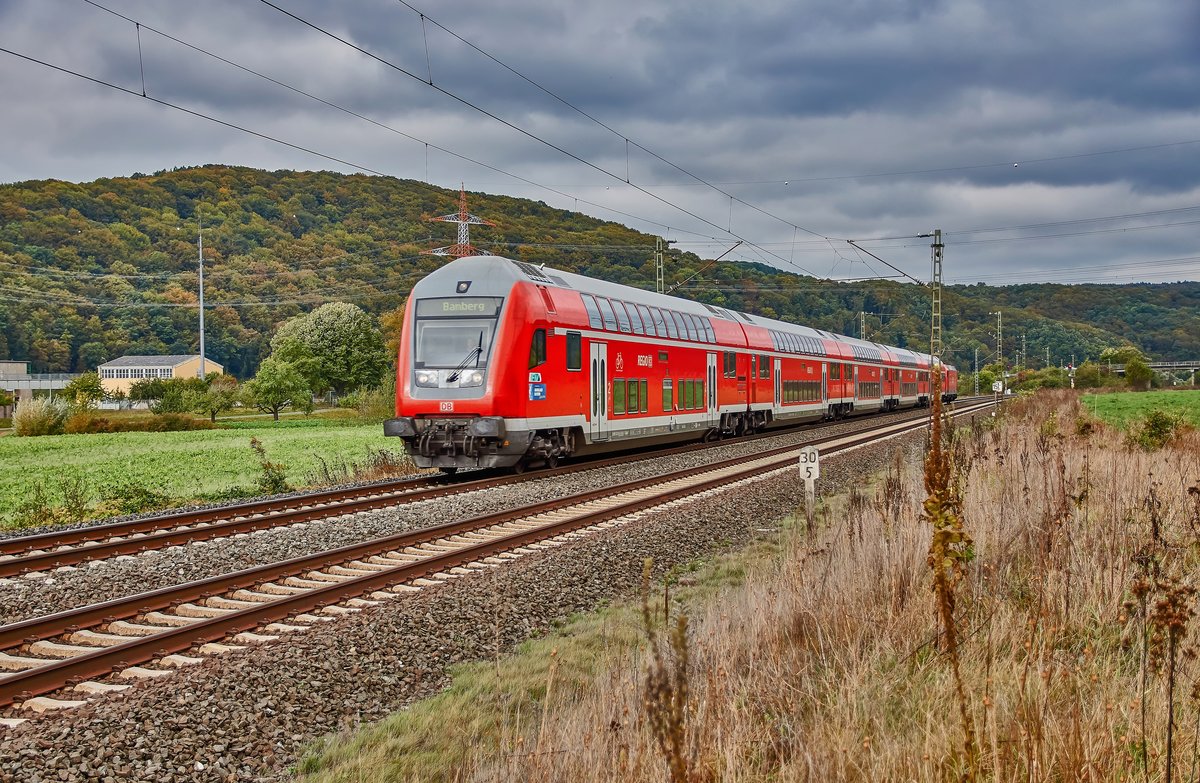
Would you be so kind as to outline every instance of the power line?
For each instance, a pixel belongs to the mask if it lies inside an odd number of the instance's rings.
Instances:
[[[599,165],[588,160],[503,118],[464,98],[324,28],[276,5],[270,0],[259,0],[265,5],[321,34],[357,51],[391,69],[423,84],[449,98],[494,120],[528,138],[552,149],[583,165],[620,182],[659,202],[748,244],[753,245],[728,227],[723,227],[639,185],[632,183]],[[814,273],[771,251],[763,251],[783,262],[795,266],[810,275],[817,277]]]
[[[447,148],[412,135],[390,125],[354,111],[339,104],[306,91],[229,59],[106,7],[94,0],[82,0],[90,5],[192,50],[326,106],[453,157],[543,190],[586,205],[650,225],[671,230],[671,226],[573,195]],[[698,236],[705,235],[675,227],[677,231]]]
[[[467,46],[494,62],[547,95],[623,140],[670,167],[725,196],[778,221],[815,236],[824,238],[824,235],[784,219],[727,192],[715,184],[671,161],[630,138],[538,82],[522,73],[472,42],[465,39],[404,0],[397,1],[421,17],[422,21],[428,21]],[[627,174],[625,182],[632,185]],[[428,82],[432,87],[432,78]]]

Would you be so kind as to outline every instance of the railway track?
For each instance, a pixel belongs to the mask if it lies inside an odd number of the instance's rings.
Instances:
[[[299,633],[317,623],[471,572],[492,568],[529,552],[556,546],[594,530],[614,527],[653,507],[788,468],[803,445],[820,445],[828,455],[926,427],[927,416],[914,420],[881,423],[862,433],[828,436],[810,442],[771,449],[753,457],[740,457],[548,501],[537,505],[401,533],[332,550],[0,627],[0,672],[0,707],[20,704],[24,711],[41,711],[78,705],[91,694],[126,689],[131,679],[166,677],[175,669],[245,644],[271,641],[287,633]],[[987,403],[960,408],[958,417],[987,407]]]
[[[0,579],[123,555],[129,555],[346,514],[428,500],[451,494],[479,491],[500,486],[621,464],[632,458],[628,455],[579,462],[548,471],[520,474],[493,475],[476,479],[454,480],[442,475],[382,482],[360,487],[325,490],[202,510],[175,512],[125,521],[0,540]],[[656,458],[707,448],[712,444],[693,443],[636,455],[638,459]],[[782,431],[772,431],[738,439],[744,441],[778,436]],[[913,411],[914,418],[924,418],[925,411]]]

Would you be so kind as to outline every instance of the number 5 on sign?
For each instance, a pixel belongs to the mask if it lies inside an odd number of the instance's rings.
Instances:
[[[812,446],[808,446],[803,448],[800,452],[799,459],[799,465],[801,474],[801,478],[807,481],[818,479],[820,474],[819,463],[819,452],[817,448]]]

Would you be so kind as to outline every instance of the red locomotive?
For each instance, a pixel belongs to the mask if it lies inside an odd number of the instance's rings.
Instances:
[[[453,472],[460,468],[509,467],[519,470],[532,463],[555,464],[564,457],[647,444],[735,435],[788,424],[929,404],[931,356],[490,255],[457,259],[419,281],[408,298],[397,370],[396,417],[384,423],[385,434],[400,437],[417,465]],[[943,363],[943,399],[957,397],[957,370]]]

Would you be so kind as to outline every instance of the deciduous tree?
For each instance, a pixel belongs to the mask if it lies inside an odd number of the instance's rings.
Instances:
[[[306,381],[296,366],[271,356],[262,363],[254,379],[246,383],[244,399],[261,411],[272,414],[274,420],[278,422],[280,411],[290,406],[310,413],[312,409],[311,391]]]
[[[69,382],[63,389],[63,395],[71,406],[78,410],[89,410],[105,398],[105,393],[97,372],[87,372]]]
[[[334,302],[323,305],[310,313],[290,319],[279,327],[271,342],[273,357],[294,365],[302,374],[313,392],[319,394],[331,389],[339,393],[362,387],[372,387],[378,384],[389,362],[381,334],[371,318],[360,308],[350,303]]]

